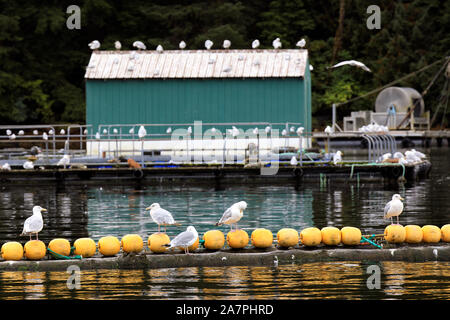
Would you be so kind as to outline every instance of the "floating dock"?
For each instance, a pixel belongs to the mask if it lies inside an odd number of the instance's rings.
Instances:
[[[276,266],[283,264],[340,261],[400,261],[415,262],[438,261],[450,261],[450,243],[440,243],[438,244],[390,244],[381,249],[365,246],[344,247],[338,246],[334,247],[322,246],[311,248],[300,247],[283,250],[275,247],[264,249],[225,249],[218,251],[212,251],[198,249],[197,252],[189,254],[169,253],[158,254],[146,252],[138,254],[119,254],[114,257],[104,257],[100,255],[83,259],[30,261],[26,260],[14,261],[0,261],[0,271],[66,271],[69,266],[76,265],[82,270],[103,269],[146,269],[192,267],[256,266]]]
[[[28,170],[22,169],[14,169],[10,171],[0,171],[0,181],[3,185],[12,184],[12,185],[54,183],[93,185],[107,182],[111,184],[122,184],[127,182],[154,185],[185,183],[194,184],[223,184],[240,182],[248,184],[275,183],[289,183],[300,184],[304,182],[313,182],[326,183],[331,182],[380,182],[395,183],[400,179],[404,178],[404,182],[413,182],[419,179],[427,178],[431,169],[431,164],[428,160],[419,163],[403,165],[388,163],[373,164],[369,163],[345,163],[338,165],[326,162],[326,163],[297,166],[279,164],[272,174],[264,174],[261,167],[257,166],[235,165],[197,165],[193,164],[179,165],[171,165],[161,164],[149,165],[144,168],[135,169],[124,166],[107,164],[102,167],[89,165],[85,168],[76,168],[64,169],[53,166],[47,166],[43,169]]]

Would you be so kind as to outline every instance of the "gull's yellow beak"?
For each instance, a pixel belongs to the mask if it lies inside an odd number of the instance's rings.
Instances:
[[[47,209],[43,208],[41,208],[41,212],[47,212]]]
[[[400,200],[404,200],[404,198],[400,197]]]
[[[146,211],[151,210],[151,207],[148,207],[144,210]]]

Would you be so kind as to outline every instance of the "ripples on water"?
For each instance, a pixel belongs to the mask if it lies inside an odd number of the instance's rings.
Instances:
[[[67,298],[82,299],[220,299],[232,300],[263,299],[392,299],[450,299],[450,270],[448,264],[435,262],[417,263],[393,262],[382,262],[377,264],[382,270],[381,289],[369,290],[366,284],[368,263],[354,262],[329,262],[325,263],[308,263],[300,265],[282,265],[277,268],[265,267],[231,267],[221,268],[213,267],[160,269],[154,270],[111,270],[81,271],[81,289],[69,290],[66,284],[67,272],[0,272],[0,281],[2,289],[1,295],[2,299],[63,299]]]
[[[96,240],[105,235],[114,235],[120,237],[128,233],[137,233],[145,238],[158,229],[144,209],[155,201],[170,211],[183,227],[168,227],[167,232],[171,238],[189,225],[194,225],[201,234],[213,228],[225,209],[232,203],[242,200],[248,201],[248,208],[239,226],[250,231],[258,227],[265,227],[275,232],[284,227],[292,227],[298,230],[311,226],[353,226],[361,228],[364,233],[382,233],[387,222],[382,219],[384,204],[391,199],[393,193],[399,193],[406,199],[404,212],[400,218],[401,224],[434,224],[440,226],[450,222],[450,210],[448,204],[448,192],[450,185],[449,149],[432,149],[431,157],[433,166],[430,179],[421,181],[412,186],[391,187],[380,184],[332,184],[321,188],[318,183],[305,185],[296,191],[293,185],[281,186],[236,186],[220,191],[208,188],[182,186],[134,188],[130,186],[64,187],[59,186],[19,187],[2,186],[0,194],[0,243],[7,241],[18,241],[25,243],[27,239],[18,237],[22,230],[23,222],[31,213],[32,206],[37,204],[50,210],[44,216],[44,229],[38,237],[47,243],[55,237],[63,237],[73,241],[80,237],[90,237]],[[310,264],[299,266],[281,266],[277,269],[263,267],[195,268],[140,271],[113,271],[83,272],[85,290],[63,293],[58,286],[65,287],[66,272],[45,273],[1,272],[0,298],[44,298],[65,297],[92,298],[142,297],[149,298],[231,298],[334,298],[341,294],[338,288],[347,287],[346,296],[340,298],[369,298],[406,297],[413,296],[424,289],[424,295],[441,290],[442,295],[448,299],[449,263],[422,264],[385,262],[383,266],[386,287],[374,294],[366,289],[364,271],[360,263],[352,267],[345,263]],[[233,281],[224,283],[221,276],[224,272],[233,276]],[[302,286],[289,285],[290,278],[301,279]],[[321,277],[314,277],[313,270],[320,270]],[[427,268],[428,275],[422,273],[423,268]],[[143,293],[133,293],[133,288]],[[226,226],[220,228],[224,231],[229,230]],[[430,284],[428,290],[423,282]]]

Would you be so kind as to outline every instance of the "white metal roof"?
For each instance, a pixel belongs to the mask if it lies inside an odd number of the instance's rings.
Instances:
[[[170,50],[159,53],[155,51],[93,51],[85,75],[85,79],[141,79],[164,78],[260,78],[283,77],[304,77],[308,54],[306,49],[285,49],[279,50],[269,49],[267,50]]]

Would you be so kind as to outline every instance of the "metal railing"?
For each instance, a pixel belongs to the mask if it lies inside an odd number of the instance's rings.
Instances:
[[[397,148],[395,139],[392,135],[388,134],[363,134],[362,136],[368,143],[368,162],[379,162],[382,156],[387,153],[391,153],[391,159],[393,155],[397,150]]]

